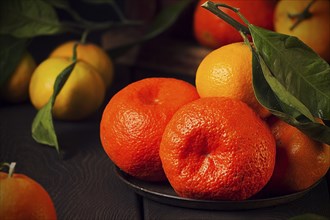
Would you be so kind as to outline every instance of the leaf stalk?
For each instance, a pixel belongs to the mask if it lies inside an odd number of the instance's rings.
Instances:
[[[248,28],[236,20],[229,16],[221,10],[220,11],[219,7],[224,7],[229,9],[235,12],[241,17],[244,22],[248,24],[248,21],[239,13],[239,9],[237,8],[235,8],[225,4],[216,4],[210,1],[208,1],[203,4],[200,6],[208,10],[217,16],[222,19],[233,27],[237,30],[245,35],[250,35],[250,32]]]

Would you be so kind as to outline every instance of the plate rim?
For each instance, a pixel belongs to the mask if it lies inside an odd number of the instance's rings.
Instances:
[[[128,178],[143,182],[143,180],[136,179],[120,169],[119,167],[115,166],[115,172],[121,181],[123,182],[136,192],[137,194],[141,196],[163,204],[168,205],[184,208],[189,208],[203,210],[216,210],[220,211],[231,210],[247,210],[258,209],[286,204],[299,199],[304,196],[308,193],[320,183],[324,179],[322,178],[317,182],[310,187],[302,191],[297,192],[289,194],[267,198],[240,200],[241,201],[223,200],[204,200],[181,197],[178,195],[173,195],[157,192],[138,185],[128,180]],[[159,182],[161,183],[145,182],[151,184],[166,184]],[[172,188],[168,182],[168,186]]]

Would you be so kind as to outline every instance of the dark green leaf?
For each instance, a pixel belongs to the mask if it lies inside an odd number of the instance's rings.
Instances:
[[[324,119],[330,119],[330,67],[328,63],[322,59],[311,49],[296,37],[280,34],[251,25],[249,27],[253,40],[255,46],[259,55],[261,56],[273,75],[282,87],[298,100],[316,117]],[[306,111],[303,111],[302,106],[295,102],[296,103],[291,103],[294,108],[298,108],[300,112],[309,117]],[[277,91],[274,91],[278,96]]]
[[[21,38],[27,38],[42,35],[49,35],[59,33],[63,31],[60,23],[57,16],[56,12],[52,6],[45,1],[39,0],[30,1],[16,0],[11,0],[9,1],[0,1],[0,34],[9,34],[16,37]]]
[[[284,103],[281,100],[272,89],[270,85],[275,82],[270,81],[269,85],[266,78],[269,78],[271,74],[269,69],[265,66],[264,62],[260,56],[253,49],[253,84],[256,97],[261,104],[271,111],[272,114],[275,115],[291,125],[296,127],[307,135],[316,140],[325,143],[330,144],[330,128],[324,125],[313,121],[302,115],[301,113],[291,106]]]
[[[33,139],[39,143],[55,147],[58,152],[59,152],[59,147],[58,142],[53,123],[51,110],[52,112],[52,99],[50,99],[46,105],[41,109],[38,112],[36,116],[33,121],[32,128],[32,135]]]
[[[131,48],[137,44],[139,44],[149,40],[157,36],[162,33],[174,24],[177,19],[182,12],[192,1],[193,0],[180,0],[182,1],[178,1],[174,4],[172,4],[162,10],[151,24],[148,30],[145,34],[144,36],[124,45],[121,45],[117,47],[113,48],[109,50],[109,55],[114,58],[119,56],[121,55]]]
[[[27,46],[27,39],[19,39],[12,37],[8,35],[0,35],[0,49],[1,47],[0,54],[0,89],[2,86],[14,71],[18,64]]]
[[[52,109],[55,102],[56,97],[62,88],[75,66],[76,62],[75,60],[74,62],[62,71],[56,79],[54,86],[54,91],[51,97],[48,102],[43,108],[39,110],[33,122],[32,127],[32,137],[39,143],[55,147],[58,152],[60,151],[57,138],[54,127],[53,122],[52,113]]]
[[[254,56],[258,56],[258,60],[265,79],[273,92],[274,92],[279,103],[284,112],[295,114],[292,116],[297,116],[301,114],[302,114],[308,118],[312,121],[314,121],[314,118],[306,106],[302,103],[295,97],[289,92],[286,89],[274,76],[272,71],[266,64],[264,60],[259,53]]]

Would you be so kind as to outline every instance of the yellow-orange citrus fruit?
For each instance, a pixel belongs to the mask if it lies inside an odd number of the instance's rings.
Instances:
[[[102,79],[95,69],[88,64],[82,61],[78,61],[62,89],[56,98],[53,110],[53,114],[54,118],[66,120],[79,120],[89,116],[97,110],[103,102],[105,94],[105,86]],[[72,63],[69,58],[48,58],[37,67],[32,76],[29,87],[30,100],[36,109],[42,108],[48,101],[53,93],[53,89],[56,78],[62,71]]]
[[[214,14],[204,8],[200,6],[207,1],[203,0],[199,0],[196,6],[194,13],[194,18],[193,22],[194,28],[194,35],[196,39],[200,44],[214,49],[231,43],[242,41],[242,37],[236,29]],[[239,8],[242,15],[247,18],[251,24],[271,30],[273,29],[273,15],[276,1],[272,0],[215,0],[211,2],[226,4],[234,7]],[[220,9],[227,14],[244,25],[245,25],[236,13],[232,11],[227,8],[221,7]]]
[[[242,42],[227,45],[217,49],[208,54],[202,61],[197,69],[195,82],[197,90],[200,96],[203,97],[224,96],[240,100],[248,104],[253,109],[263,118],[269,116],[270,112],[260,104],[255,97],[252,82],[252,53],[248,45]]]
[[[112,161],[121,169],[132,176],[143,180],[152,181],[162,181],[166,179],[159,156],[159,147],[162,135],[166,125],[172,116],[182,105],[199,98],[195,87],[184,81],[172,78],[146,78],[128,85],[112,97],[104,110],[100,126],[100,135],[103,148]]]
[[[301,40],[310,47],[324,59],[330,62],[330,27],[329,23],[330,19],[330,1],[326,0],[320,0],[313,2],[309,9],[309,15],[292,29],[293,25],[298,21],[298,17],[290,17],[290,15],[293,16],[303,12],[307,6],[311,3],[311,0],[282,0],[277,3],[274,14],[274,28],[277,32],[298,37]]]
[[[7,101],[15,103],[21,102],[27,100],[29,96],[28,97],[28,92],[29,84],[32,74],[36,67],[36,64],[34,59],[29,52],[25,52],[22,57],[15,70],[8,79],[0,90],[0,97]]]
[[[113,80],[114,70],[113,63],[111,59],[107,53],[99,46],[95,44],[91,43],[84,43],[86,44],[79,43],[77,50],[77,59],[86,62],[92,66],[100,73],[103,80],[107,88],[111,84]],[[51,52],[50,57],[62,57],[71,58],[73,54],[73,47],[76,42],[70,41],[62,44],[57,47]]]
[[[269,124],[276,141],[276,148],[277,152],[274,172],[269,182],[263,191],[273,194],[286,194],[304,190],[316,183],[319,180],[327,173],[330,165],[330,146],[319,142],[315,141],[294,127],[279,119],[273,117],[269,119]]]
[[[57,220],[56,211],[53,203],[47,191],[38,183],[24,174],[14,174],[10,178],[7,173],[0,172],[0,219],[3,220],[44,220]]]
[[[224,200],[243,200],[248,198],[255,194],[263,188],[270,178],[274,169],[275,159],[275,140],[268,126],[254,111],[241,101],[224,97],[208,97],[199,99],[183,106],[175,113],[165,129],[160,147],[160,156],[166,176],[174,189],[180,196],[197,199]]]

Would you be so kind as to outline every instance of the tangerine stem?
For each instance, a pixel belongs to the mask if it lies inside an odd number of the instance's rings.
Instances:
[[[249,24],[249,22],[239,13],[239,9],[225,4],[216,4],[211,1],[208,1],[201,5],[201,6],[206,9],[208,10],[232,26],[237,30],[245,35],[249,35],[250,33],[249,29],[245,26],[225,13],[221,10],[220,11],[219,7],[224,7],[229,9],[233,11],[239,15],[245,23]]]
[[[9,165],[8,177],[11,178],[13,175],[15,169],[16,163],[17,162],[11,162]]]
[[[87,37],[90,32],[90,30],[89,29],[85,29],[85,31],[84,31],[80,40],[80,41],[81,44],[85,44],[86,42]]]
[[[77,48],[80,43],[78,42],[76,42],[73,47],[73,52],[72,61],[75,62],[77,61]]]
[[[311,0],[304,10],[301,12],[296,14],[292,14],[288,13],[288,17],[291,19],[297,19],[296,21],[290,28],[291,31],[295,28],[304,20],[309,19],[313,15],[309,10],[312,5],[317,1],[315,0]]]

